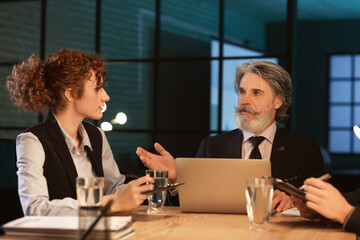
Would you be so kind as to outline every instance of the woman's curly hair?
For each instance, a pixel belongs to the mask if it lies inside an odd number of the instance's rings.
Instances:
[[[77,98],[81,98],[84,88],[85,79],[90,79],[91,75],[91,71],[94,71],[99,86],[106,83],[106,70],[103,66],[103,60],[98,54],[88,54],[83,52],[65,49],[63,49],[49,56],[45,62],[33,55],[27,60],[18,65],[14,66],[12,73],[7,79],[7,87],[11,97],[18,108],[27,111],[43,112],[47,105],[50,110],[54,111],[62,109],[66,107],[66,101],[64,97],[64,93],[66,89],[71,88],[77,92]]]

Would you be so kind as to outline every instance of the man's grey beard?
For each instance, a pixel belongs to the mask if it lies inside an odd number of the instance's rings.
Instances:
[[[269,123],[272,117],[272,115],[273,105],[271,104],[268,108],[261,112],[258,112],[249,107],[243,106],[235,107],[235,118],[236,124],[239,129],[247,132],[251,132],[255,133],[260,131],[264,129]],[[250,118],[247,114],[243,114],[243,111],[248,112],[254,114],[254,119]]]

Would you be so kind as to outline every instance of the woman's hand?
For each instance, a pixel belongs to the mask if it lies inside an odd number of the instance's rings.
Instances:
[[[140,147],[138,147],[136,153],[145,166],[151,169],[156,170],[167,170],[169,171],[169,175],[168,179],[172,182],[176,182],[176,175],[175,160],[173,156],[162,147],[159,143],[155,143],[155,146],[154,144],[156,150],[160,155],[153,154],[146,150]]]
[[[119,190],[115,193],[111,195],[107,195],[103,197],[103,206],[111,199],[115,200],[114,201],[110,209],[110,212],[120,212],[118,211],[125,212],[131,211],[137,207],[147,198],[146,194],[141,193],[145,191],[151,190],[151,185],[145,183],[152,183],[155,181],[148,175],[137,179],[130,182],[126,184]]]

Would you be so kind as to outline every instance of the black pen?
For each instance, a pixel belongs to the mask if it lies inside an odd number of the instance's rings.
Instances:
[[[103,216],[104,216],[111,206],[113,202],[112,198],[111,200],[109,200],[105,206],[101,209],[100,213],[94,221],[90,226],[78,239],[79,240],[84,240],[91,231]],[[106,229],[105,230],[106,232]]]
[[[141,193],[141,194],[152,195],[156,193],[164,191],[168,189],[174,189],[186,183],[173,183],[175,184],[170,184],[163,186],[165,187],[160,187],[156,189],[146,191],[142,192]]]

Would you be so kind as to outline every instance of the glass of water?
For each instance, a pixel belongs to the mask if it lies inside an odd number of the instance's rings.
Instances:
[[[81,207],[99,207],[102,205],[102,201],[104,184],[104,178],[102,177],[78,177],[77,180],[77,188],[76,186],[77,191],[78,205]]]
[[[246,180],[246,193],[247,212],[248,218],[250,222],[250,229],[255,231],[264,230],[268,230],[267,227],[271,214],[272,209],[273,189],[273,179],[267,178],[252,178]]]
[[[80,237],[90,226],[101,212],[103,193],[104,183],[105,181],[103,177],[78,177],[76,180],[76,185],[77,197],[79,209],[78,216],[79,214],[79,223],[78,236]],[[102,230],[96,232],[96,237],[100,239],[109,239],[107,228],[107,219],[108,218],[104,217],[96,224],[95,229],[98,230]],[[93,230],[90,234],[91,235],[95,234]]]
[[[153,214],[154,213],[164,213],[164,207],[166,199],[166,191],[162,191],[148,196],[148,208],[147,213]],[[166,170],[146,170],[146,174],[148,174],[154,179],[154,183],[150,185],[153,187],[150,189],[154,190],[165,186],[168,185],[168,171]]]

